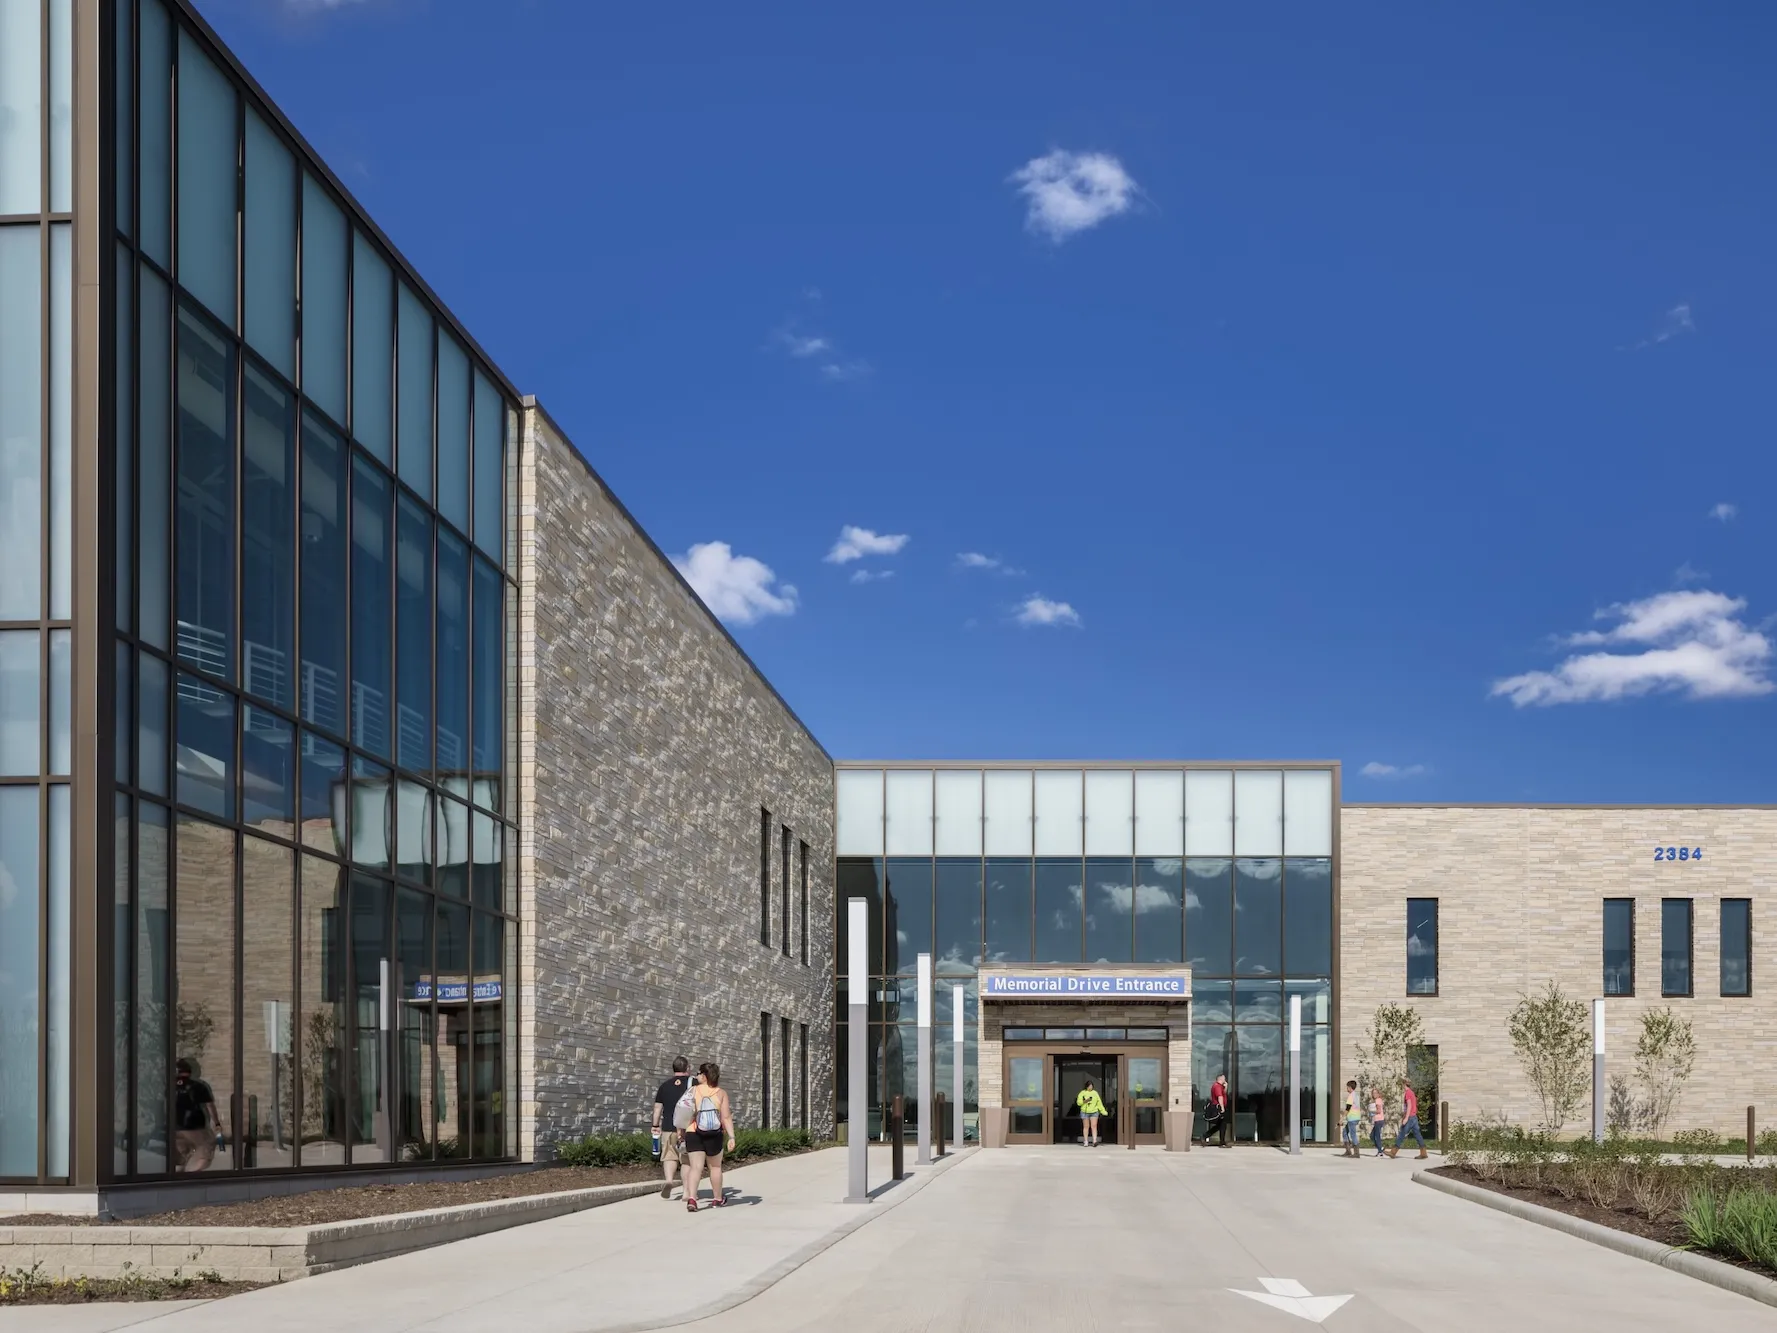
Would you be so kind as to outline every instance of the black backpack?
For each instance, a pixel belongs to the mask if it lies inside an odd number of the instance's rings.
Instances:
[[[194,1078],[177,1091],[175,1111],[179,1129],[196,1130],[207,1128],[208,1121],[204,1108],[204,1103],[213,1099],[213,1095],[198,1097],[198,1088],[206,1094],[210,1092],[208,1085],[201,1080]]]

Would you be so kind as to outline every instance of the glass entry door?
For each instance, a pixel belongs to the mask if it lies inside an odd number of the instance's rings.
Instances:
[[[1009,1111],[1007,1143],[1041,1144],[1048,1141],[1047,1127],[1047,1067],[1049,1063],[1046,1054],[1033,1052],[1029,1054],[1008,1055],[1006,1062],[1005,1100]]]
[[[1084,1135],[1083,1118],[1078,1109],[1078,1098],[1089,1081],[1098,1092],[1107,1110],[1098,1123],[1099,1136],[1106,1145],[1119,1143],[1119,1059],[1115,1056],[1055,1056],[1054,1060],[1052,1125],[1053,1143],[1082,1143]]]

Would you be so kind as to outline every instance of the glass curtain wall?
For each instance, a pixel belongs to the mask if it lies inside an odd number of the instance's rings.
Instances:
[[[514,603],[505,521],[515,409],[451,325],[208,40],[162,0],[107,0],[116,38],[115,397],[117,566],[114,1048],[118,1086],[113,1170],[119,1178],[514,1156],[515,909],[506,646]],[[55,858],[7,835],[0,842],[37,883]],[[34,632],[54,631],[51,581],[45,572]],[[0,296],[9,366],[14,302],[10,286]],[[46,639],[33,682],[54,662]],[[14,281],[0,242],[0,285]],[[15,471],[9,416],[5,467]]]
[[[1303,1134],[1311,1142],[1331,1137],[1334,787],[1331,770],[840,770],[837,776],[837,1012],[846,1022],[847,899],[860,895],[870,903],[870,1134],[878,1136],[887,1099],[916,1092],[916,1002],[911,986],[918,952],[932,952],[939,1016],[933,1032],[938,1089],[949,1092],[951,985],[964,984],[972,1118],[979,969],[1024,963],[1094,965],[1185,963],[1193,969],[1193,1086],[1200,1103],[1216,1073],[1227,1072],[1235,1093],[1237,1125],[1247,1137],[1273,1141],[1288,1136],[1286,1044],[1289,995],[1303,999]],[[843,1099],[849,1033],[841,1032],[837,1069]]]
[[[54,1182],[69,1177],[70,782],[72,766],[72,318],[72,0],[0,0],[0,1182]]]

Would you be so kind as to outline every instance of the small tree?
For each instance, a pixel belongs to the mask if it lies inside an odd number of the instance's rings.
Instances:
[[[1676,1016],[1670,1008],[1646,1011],[1641,1017],[1642,1031],[1637,1043],[1634,1065],[1637,1079],[1645,1091],[1644,1113],[1646,1129],[1657,1140],[1670,1120],[1695,1063],[1695,1041],[1690,1020]]]
[[[1402,1088],[1411,1075],[1421,1074],[1420,1060],[1414,1055],[1424,1047],[1423,1020],[1418,1011],[1407,1005],[1387,1001],[1376,1009],[1364,1040],[1357,1048],[1357,1072],[1361,1093],[1373,1088],[1380,1089],[1390,1118],[1399,1121],[1402,1102]]]
[[[1542,1105],[1542,1128],[1557,1134],[1585,1101],[1591,1085],[1591,1023],[1587,1004],[1568,995],[1551,979],[1540,993],[1522,996],[1509,1020],[1508,1028],[1514,1049]]]

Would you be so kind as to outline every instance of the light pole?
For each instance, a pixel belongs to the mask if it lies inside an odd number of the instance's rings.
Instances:
[[[860,896],[848,899],[848,957],[847,986],[849,1005],[848,1080],[848,1184],[847,1203],[868,1203],[867,1158],[869,1111],[867,1100],[867,1062],[870,1037],[868,1021],[868,989],[870,982],[868,967],[868,901]]]
[[[1290,1110],[1290,1155],[1299,1155],[1301,1150],[1301,1020],[1302,998],[1300,994],[1292,994],[1289,1001],[1289,1036],[1290,1070],[1289,1104]]]
[[[966,1054],[965,1001],[965,984],[956,982],[953,986],[953,1008],[952,1031],[953,1057],[954,1127],[951,1142],[961,1149],[965,1142],[964,1099]]]
[[[1593,1138],[1596,1143],[1604,1142],[1606,1135],[1605,1038],[1605,1002],[1601,997],[1592,1001],[1593,1033]]]
[[[916,960],[918,993],[917,1001],[918,1115],[916,1165],[929,1165],[932,1161],[931,1119],[933,1104],[932,1031],[932,956],[928,953],[919,953]]]

